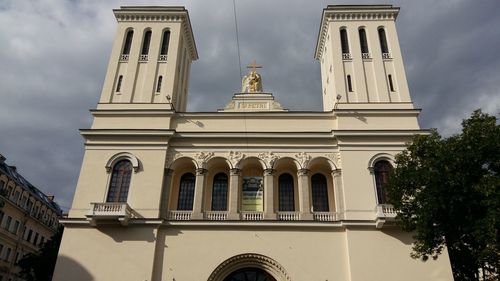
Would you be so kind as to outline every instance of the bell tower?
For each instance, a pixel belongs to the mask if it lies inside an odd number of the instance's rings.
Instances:
[[[189,75],[191,62],[197,59],[198,57],[188,13],[184,7],[143,7],[128,6],[113,10],[118,23],[116,36],[113,46],[100,100],[97,109],[172,109],[176,111],[186,111]]]
[[[395,24],[399,9],[390,5],[330,5],[323,11],[315,54],[315,58],[321,62],[323,105],[325,111],[330,111],[337,108],[349,109],[368,108],[392,109],[396,108],[412,109],[413,105],[410,97]]]

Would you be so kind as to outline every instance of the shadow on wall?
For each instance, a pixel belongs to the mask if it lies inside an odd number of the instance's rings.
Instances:
[[[70,280],[75,281],[93,281],[95,280],[91,274],[82,266],[78,262],[71,258],[61,255],[57,259],[56,269],[52,281],[66,281]]]
[[[132,241],[141,241],[154,242],[156,239],[153,227],[149,226],[132,226],[130,225],[126,227],[122,226],[98,226],[97,230],[113,239],[115,242]]]

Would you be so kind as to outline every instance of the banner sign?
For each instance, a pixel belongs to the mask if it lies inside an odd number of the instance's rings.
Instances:
[[[242,211],[254,211],[263,212],[263,177],[243,177],[242,196]]]

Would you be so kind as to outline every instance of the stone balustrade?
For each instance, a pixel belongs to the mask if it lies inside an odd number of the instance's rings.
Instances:
[[[253,212],[245,211],[240,213],[241,220],[254,221],[264,220],[264,213],[262,212]]]
[[[289,221],[296,221],[300,219],[300,213],[298,212],[286,212],[282,211],[284,212],[278,212],[277,214],[277,218],[278,220]]]
[[[188,210],[189,211],[179,210],[171,210],[173,211],[169,211],[169,216],[168,216],[170,220],[180,220],[182,221],[189,220],[191,219],[192,211]]]
[[[314,212],[313,215],[313,219],[316,221],[320,221],[324,222],[331,221],[336,221],[336,213],[334,212]]]
[[[206,220],[221,221],[226,220],[227,218],[227,211],[208,211],[204,213],[204,217]]]

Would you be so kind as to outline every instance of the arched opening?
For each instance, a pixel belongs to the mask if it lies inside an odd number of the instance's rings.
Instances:
[[[126,202],[127,200],[130,183],[132,171],[132,163],[128,160],[120,160],[115,164],[113,168],[107,196],[106,202]]]
[[[387,42],[386,33],[385,34],[385,29],[381,27],[381,28],[378,29],[379,39],[382,53],[384,54],[389,53]]]
[[[246,267],[248,268],[243,268],[235,271],[225,278],[224,277],[224,281],[276,281],[276,279],[269,274],[269,273],[262,269],[253,267]]]
[[[312,202],[314,212],[328,212],[329,210],[328,193],[328,189],[327,180],[325,176],[319,173],[312,175],[311,180]]]
[[[361,52],[362,53],[364,54],[369,53],[368,46],[367,38],[366,36],[366,32],[364,28],[360,28],[362,29],[359,29],[359,36],[360,40]]]
[[[377,198],[378,204],[384,204],[388,203],[387,201],[387,197],[385,187],[386,183],[387,184],[389,176],[393,169],[392,165],[386,160],[381,160],[376,162],[373,168],[374,173],[375,177],[376,188],[377,194]]]
[[[279,176],[278,183],[279,206],[279,211],[295,211],[294,185],[294,179],[291,174],[286,173]]]
[[[223,173],[219,173],[214,176],[213,183],[212,191],[211,210],[214,211],[227,211],[227,205],[228,183],[228,176]]]
[[[345,28],[341,29],[340,32],[341,45],[342,53],[344,54],[349,53],[349,48],[347,32]]]
[[[290,278],[283,267],[275,260],[266,256],[254,253],[245,253],[230,258],[221,263],[212,273],[209,277],[207,281],[237,281],[241,280],[256,281],[290,281]]]
[[[151,30],[147,30],[144,36],[142,48],[141,53],[141,55],[148,55],[149,51],[150,44],[152,32]]]
[[[164,30],[162,41],[160,54],[162,55],[166,55],[168,54],[168,50],[170,37],[170,32],[171,31],[167,30],[165,32]]]
[[[183,174],[181,177],[179,188],[179,193],[177,206],[177,210],[192,210],[193,208],[194,195],[195,187],[195,183],[196,179],[194,174],[188,172],[188,173]]]
[[[133,37],[133,30],[129,30],[126,35],[125,41],[122,53],[123,55],[127,55],[130,54],[131,45]]]

